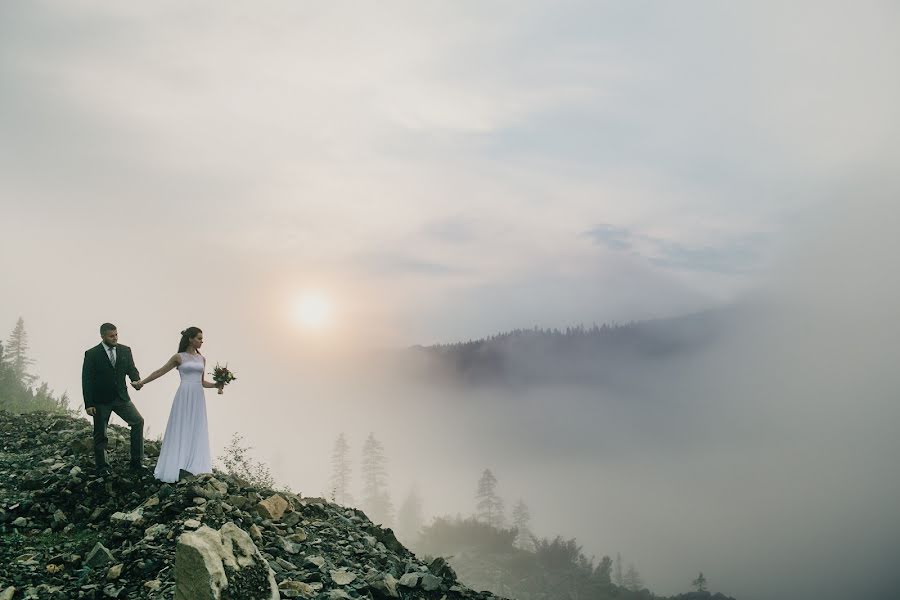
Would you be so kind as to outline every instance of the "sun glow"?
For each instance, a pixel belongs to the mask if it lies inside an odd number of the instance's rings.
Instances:
[[[307,329],[316,330],[320,330],[329,326],[332,322],[333,306],[328,297],[324,294],[320,292],[307,292],[297,297],[293,307],[293,318],[297,324]]]

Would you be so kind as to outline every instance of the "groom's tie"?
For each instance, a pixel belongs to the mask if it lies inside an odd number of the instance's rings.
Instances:
[[[115,367],[116,361],[114,350],[114,347],[110,347],[108,350],[109,352],[109,356],[110,362],[113,367]]]

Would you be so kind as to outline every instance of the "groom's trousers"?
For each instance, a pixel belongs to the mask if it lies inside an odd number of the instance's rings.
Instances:
[[[130,449],[131,465],[139,465],[144,457],[143,442],[143,433],[144,419],[132,402],[123,404],[106,405],[102,404],[96,405],[96,411],[93,417],[93,435],[95,459],[96,468],[107,467],[107,456],[106,452],[108,444],[107,429],[110,416],[114,412],[130,426]]]

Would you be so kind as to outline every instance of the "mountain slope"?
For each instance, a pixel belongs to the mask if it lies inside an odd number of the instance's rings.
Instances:
[[[190,560],[179,558],[190,532],[214,537],[228,531],[251,538],[265,560],[257,575],[259,591],[247,591],[244,587],[256,585],[249,576],[240,581],[230,573],[226,588],[208,597],[241,599],[306,597],[325,600],[412,598],[489,600],[491,593],[476,593],[458,583],[453,572],[441,558],[426,566],[398,542],[391,531],[373,524],[361,511],[290,493],[255,488],[223,473],[190,478],[173,485],[158,482],[149,475],[133,476],[127,470],[127,431],[114,425],[109,431],[113,476],[102,478],[92,477],[91,425],[83,419],[40,413],[14,415],[0,413],[0,598],[66,600],[77,598],[193,598],[175,589],[189,579],[202,579],[203,573],[187,573]],[[266,596],[266,578],[270,568],[280,590]],[[148,456],[158,455],[158,443],[147,441]]]

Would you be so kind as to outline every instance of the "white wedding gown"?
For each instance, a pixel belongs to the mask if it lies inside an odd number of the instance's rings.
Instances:
[[[175,396],[171,409],[154,475],[159,480],[172,483],[177,482],[181,470],[196,474],[212,472],[212,465],[204,389],[202,385],[203,373],[205,369],[205,359],[202,355],[181,352],[182,363],[177,367],[181,377],[181,382]]]

